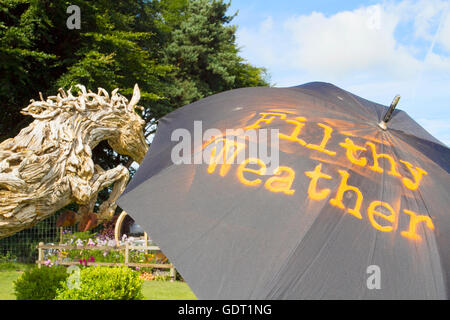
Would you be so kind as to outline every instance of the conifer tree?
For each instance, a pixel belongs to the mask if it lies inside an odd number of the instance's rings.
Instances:
[[[100,86],[110,91],[118,87],[124,95],[131,96],[134,84],[138,83],[141,90],[140,104],[145,108],[141,116],[148,122],[147,134],[151,134],[158,120],[172,110],[212,94],[239,87],[267,85],[264,75],[265,70],[250,65],[241,58],[236,43],[236,27],[230,24],[234,16],[227,15],[229,4],[219,0],[124,0],[120,1],[100,0],[74,0],[70,2],[59,0],[0,0],[0,141],[15,135],[32,120],[20,114],[20,110],[28,104],[30,98],[38,99],[40,91],[45,96],[54,94],[60,86],[66,90],[80,83],[93,90]],[[106,169],[122,163],[130,165],[130,159],[117,155],[103,142],[94,151],[94,160]],[[66,23],[69,16],[66,9],[70,5],[78,5],[81,13],[81,29],[68,30]]]
[[[176,66],[179,70],[174,80],[178,89],[174,97],[174,103],[181,105],[197,100],[215,93],[235,88],[251,86],[264,86],[268,85],[264,77],[265,69],[256,68],[246,63],[238,54],[238,49],[236,43],[236,26],[229,24],[234,17],[227,14],[230,3],[225,3],[220,0],[193,0],[188,3],[185,18],[176,29],[172,30],[172,38],[166,49],[167,57],[169,63]]]

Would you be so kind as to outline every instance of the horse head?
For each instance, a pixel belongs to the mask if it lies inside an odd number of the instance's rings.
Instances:
[[[137,104],[140,98],[140,91],[136,83],[134,88],[133,95],[129,103],[125,107],[123,112],[121,112],[120,117],[117,119],[119,124],[117,134],[108,140],[109,145],[119,154],[127,155],[139,163],[143,160],[148,148],[144,135],[144,130],[145,122],[135,111],[136,108],[141,109]],[[113,95],[112,100],[115,100],[114,94],[116,94],[113,90]]]
[[[5,200],[0,202],[0,238],[4,237],[31,226],[72,202],[76,202],[80,206],[79,213],[92,214],[99,191],[113,184],[109,198],[100,205],[98,212],[98,219],[103,221],[113,216],[116,207],[115,201],[123,191],[129,179],[129,170],[121,164],[106,171],[92,161],[92,150],[102,141],[106,140],[116,153],[129,156],[140,164],[148,149],[144,134],[145,123],[135,109],[144,109],[137,105],[140,98],[139,88],[136,84],[130,101],[118,93],[118,89],[113,90],[110,96],[106,90],[99,88],[97,94],[78,84],[79,91],[77,96],[72,95],[71,90],[65,91],[59,88],[59,94],[45,98],[40,93],[40,101],[31,100],[30,104],[22,110],[22,114],[32,116],[35,120],[16,136],[0,143],[0,199]]]
[[[125,97],[118,93],[118,89],[113,90],[110,98],[107,91],[102,88],[98,88],[98,93],[94,93],[81,85],[76,85],[80,90],[78,96],[73,96],[70,89],[66,92],[60,88],[57,96],[49,96],[46,101],[41,97],[41,101],[32,100],[30,105],[22,110],[22,114],[32,116],[37,120],[36,124],[40,123],[56,123],[50,128],[57,128],[58,133],[53,133],[47,140],[55,137],[57,143],[61,145],[61,139],[75,144],[76,156],[86,145],[93,149],[101,140],[107,140],[112,149],[122,155],[127,155],[139,163],[143,160],[148,148],[144,135],[145,122],[136,111],[136,109],[144,110],[137,104],[140,98],[140,90],[136,83],[130,103]],[[39,149],[43,147],[40,141],[33,149]],[[38,134],[42,130],[35,125]],[[28,148],[33,147],[27,144]]]

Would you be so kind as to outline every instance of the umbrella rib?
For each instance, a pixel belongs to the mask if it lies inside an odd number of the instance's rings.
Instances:
[[[421,201],[428,217],[432,218],[426,202],[420,189],[417,190],[417,192],[421,200],[419,201],[418,197],[413,197],[413,198],[419,208]],[[434,247],[439,253],[439,248],[430,246],[431,242],[431,239],[429,239],[429,235],[427,232],[423,232],[426,239],[426,244],[430,253]],[[434,286],[437,292],[438,284],[437,277],[434,271],[434,267],[430,267],[433,280]],[[391,135],[387,135],[389,141],[393,146],[395,141],[395,136]],[[400,158],[397,149],[393,148],[393,153],[398,160]],[[440,269],[442,270],[443,267],[441,255],[438,254]],[[434,238],[434,243],[436,241],[434,232],[431,236]],[[416,243],[414,243],[416,251],[419,249]],[[434,259],[430,259],[431,265]],[[400,139],[402,138],[397,138]]]
[[[338,106],[337,104],[330,99],[326,99],[322,97],[318,98],[315,94],[308,92],[311,89],[305,89],[300,92],[301,91],[294,91],[297,93],[301,93],[312,97],[315,99],[323,99],[336,106]],[[368,109],[358,101],[356,100],[355,96],[354,96],[349,92],[340,88],[336,87],[337,88],[347,95],[365,110]],[[366,121],[370,121],[371,119],[362,113],[357,114],[366,120]],[[355,118],[352,113],[349,118],[354,121],[358,121],[362,119]],[[289,89],[291,88],[287,88],[285,89]]]
[[[329,240],[334,233],[338,225],[340,225],[343,219],[344,215],[341,215],[338,222],[333,227],[330,233],[327,238],[321,246],[320,249],[312,260],[305,269],[299,276],[297,281],[292,281],[287,288],[290,288],[297,283],[301,282],[301,281],[310,269],[314,263],[319,257],[321,253],[329,242]],[[291,264],[290,262],[296,253],[299,246],[304,241],[305,237],[303,237],[294,248],[284,264],[280,268],[276,274],[274,278],[274,282],[277,283],[280,277],[284,272]],[[274,294],[274,286],[271,287],[273,288],[269,291],[268,298],[272,297]],[[305,233],[308,234],[309,232]]]
[[[431,219],[432,217],[428,208],[425,201],[420,189],[415,190],[417,191],[420,197],[421,202],[425,208],[427,216],[428,215]],[[395,140],[393,136],[391,135],[390,137],[388,134],[388,139],[387,141],[393,145],[395,145]],[[400,158],[399,154],[396,148],[392,148],[392,151],[394,155],[397,159],[401,159]],[[414,198],[419,208],[419,203],[417,197],[414,197]],[[385,169],[383,164],[383,170]]]
[[[369,109],[372,111],[374,111],[370,108],[367,108],[369,107],[363,105],[360,101],[358,101],[354,95],[347,91],[343,90],[346,94],[360,106],[364,109],[364,110]],[[366,120],[370,121],[371,119],[369,117],[365,117],[366,119]],[[379,115],[375,112],[374,116],[378,116]]]
[[[421,202],[422,202],[428,216],[432,219],[432,217],[421,192],[420,190],[417,190],[420,197]],[[434,252],[431,250],[432,248],[430,245],[432,240],[429,239],[429,234],[426,232],[424,232],[424,237],[425,235],[426,242],[428,249],[429,252]],[[431,272],[435,286],[435,289],[439,288],[438,287],[437,283],[437,278],[435,274],[434,269],[435,268],[431,267]],[[439,265],[442,272],[443,270],[442,255],[438,253]],[[431,235],[432,238],[434,238],[434,242],[436,243],[435,235],[434,231]],[[439,253],[439,248],[440,247],[436,246],[434,247]],[[430,263],[433,264],[433,259],[429,259]],[[418,203],[418,199],[415,197],[416,202]]]
[[[369,252],[367,260],[367,266],[372,265],[373,258],[376,250],[376,245],[378,232],[374,229],[372,229],[373,238],[372,242],[371,249]],[[385,179],[385,175],[381,173],[380,178],[381,181],[380,186],[380,201],[384,202],[385,191],[384,187]],[[385,138],[384,132],[381,132],[381,146],[382,150],[381,153],[384,153],[385,144],[383,143],[386,139]],[[361,285],[361,295],[358,297],[362,297],[366,287],[365,286],[364,282],[362,282]],[[385,164],[383,161],[382,166],[383,172],[385,172]],[[360,153],[364,152],[361,149]]]
[[[345,213],[340,215],[338,222],[333,226],[327,238],[321,246],[320,249],[314,258],[309,264],[306,268],[301,274],[297,282],[301,281],[310,269],[314,263],[319,257],[321,253],[329,242],[329,240],[334,233],[335,233],[337,228],[341,223],[346,215]],[[309,234],[310,230],[307,231],[305,235],[298,241],[297,245],[293,246],[293,249],[287,258],[285,263],[281,266],[273,279],[273,283],[277,283],[280,277],[289,266],[290,262],[293,258],[298,248],[305,239],[308,234]],[[330,196],[329,195],[326,202],[325,200],[319,212],[315,219],[320,215],[329,201]],[[269,290],[268,297],[273,296],[275,287],[272,285],[272,289]],[[350,170],[356,165],[350,165],[352,166],[346,170]],[[294,280],[289,286],[290,288],[294,284]]]
[[[420,197],[421,202],[422,202],[428,216],[432,219],[432,217],[421,192],[420,190],[417,190]],[[429,234],[426,232],[424,232],[424,237],[425,237],[428,250],[428,252],[434,252],[431,250],[432,248],[430,245],[432,240],[430,239],[429,238]],[[435,268],[431,267],[431,272],[435,286],[435,289],[439,288],[438,287],[437,283],[437,278],[435,274],[434,269]],[[441,271],[443,267],[443,264],[441,260],[442,258],[441,254],[438,254],[439,264]],[[436,233],[432,233],[431,237],[434,238],[434,242],[436,243],[435,234]],[[415,196],[414,198],[417,204],[419,205],[418,200]],[[429,259],[431,266],[433,263],[433,259]],[[439,247],[436,246],[435,248],[439,253]],[[417,249],[417,244],[416,247]]]

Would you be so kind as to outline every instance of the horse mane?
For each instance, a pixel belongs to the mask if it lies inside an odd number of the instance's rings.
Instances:
[[[136,84],[130,103],[124,95],[118,94],[118,89],[113,90],[110,96],[106,90],[98,87],[98,94],[86,89],[84,85],[76,84],[79,91],[77,96],[72,95],[70,88],[67,92],[60,88],[56,96],[49,96],[45,100],[40,92],[40,101],[31,100],[29,105],[21,111],[22,114],[31,116],[36,119],[29,125],[21,130],[17,136],[0,142],[0,173],[11,169],[11,158],[24,158],[32,155],[39,156],[46,154],[55,154],[55,150],[66,144],[72,144],[74,140],[80,140],[79,132],[90,122],[96,121],[96,115],[88,115],[96,112],[101,116],[107,116],[112,113],[133,112],[135,108],[144,109],[140,106],[136,106],[141,94]],[[80,156],[83,150],[83,141],[76,141],[75,155]],[[76,132],[72,131],[69,126],[78,128]],[[18,166],[17,161],[13,161]],[[102,110],[105,112],[97,112]]]
[[[98,209],[101,219],[109,219],[116,208],[115,201],[125,187],[129,177],[129,172],[124,166],[120,165],[106,171],[94,163],[91,150],[102,141],[106,140],[116,152],[126,155],[135,156],[141,160],[147,149],[142,130],[146,122],[135,112],[135,108],[144,109],[136,105],[140,98],[140,90],[136,84],[130,101],[118,93],[118,89],[113,90],[110,95],[104,88],[98,88],[98,94],[87,90],[83,85],[77,85],[78,95],[73,95],[70,88],[67,92],[60,88],[56,96],[49,96],[45,100],[40,92],[40,101],[31,100],[29,105],[21,111],[22,114],[32,116],[35,120],[20,131],[18,135],[0,143],[0,201],[0,218],[0,238],[10,235],[34,224],[74,201],[83,207],[82,213],[92,210],[99,191],[114,183],[113,190],[108,200]]]
[[[21,110],[21,113],[25,115],[29,115],[37,119],[44,120],[48,120],[53,118],[62,112],[67,112],[71,113],[78,112],[95,111],[102,108],[108,107],[115,111],[119,111],[134,112],[134,108],[144,109],[140,106],[137,106],[137,102],[140,98],[135,96],[137,85],[135,88],[132,100],[129,103],[127,98],[118,93],[118,88],[113,90],[110,97],[107,91],[102,88],[98,88],[98,93],[86,90],[85,86],[78,84],[75,86],[80,89],[77,96],[72,95],[71,88],[66,92],[61,88],[58,90],[58,94],[55,96],[49,96],[45,101],[41,93],[39,93],[41,99],[40,101],[30,100],[30,104],[25,108]]]
[[[76,84],[79,91],[77,96],[72,95],[71,88],[66,92],[61,87],[56,96],[50,96],[44,99],[41,92],[39,95],[41,99],[38,101],[31,99],[29,105],[21,110],[21,114],[31,116],[37,120],[32,123],[20,131],[16,137],[8,139],[0,143],[0,150],[20,151],[22,149],[45,151],[45,144],[51,143],[51,141],[59,141],[62,135],[58,133],[63,131],[68,124],[66,121],[76,115],[80,115],[83,119],[95,121],[95,117],[88,116],[87,113],[94,113],[100,110],[109,110],[113,113],[128,112],[134,112],[135,108],[143,110],[143,107],[137,106],[140,96],[139,89],[136,84],[130,103],[127,98],[118,93],[118,88],[114,89],[110,96],[106,90],[102,88],[98,88],[98,94],[86,89],[84,85]],[[0,161],[4,160],[6,156],[0,152]],[[45,136],[51,139],[46,141],[41,138]],[[106,116],[109,112],[103,112]],[[44,135],[44,131],[49,133]]]

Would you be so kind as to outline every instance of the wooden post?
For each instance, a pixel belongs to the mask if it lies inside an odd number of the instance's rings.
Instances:
[[[173,268],[173,264],[172,267],[170,269],[170,274],[171,280],[169,281],[174,282],[176,279],[176,271],[174,267]]]
[[[63,242],[63,227],[60,227],[60,244],[64,243]]]
[[[127,241],[125,244],[125,264],[128,264],[129,260],[129,244]]]
[[[39,242],[38,247],[38,268],[41,268],[41,262],[42,262],[44,257],[44,253],[42,247],[43,245],[44,247],[44,243],[43,242]]]
[[[38,250],[38,260],[35,261],[39,268],[44,264],[45,254],[44,256],[45,250],[60,250],[58,251],[67,250],[107,250],[120,251],[124,252],[124,262],[110,263],[104,262],[92,263],[88,263],[88,265],[108,266],[120,266],[145,267],[154,268],[169,269],[169,275],[172,281],[176,281],[176,269],[171,263],[164,263],[166,260],[155,263],[138,263],[130,261],[129,253],[133,250],[142,250],[142,245],[138,246],[134,246],[127,243],[123,245],[111,247],[112,246],[97,246],[93,247],[89,246],[76,246],[45,244],[40,242],[36,247]],[[78,265],[78,262],[74,261],[65,261],[58,257],[58,264],[67,266],[74,265]],[[155,246],[149,246],[147,250],[154,251],[161,251],[159,247]]]
[[[121,213],[116,221],[114,234],[116,243],[119,244],[120,242],[120,236],[121,226],[123,221],[127,215],[128,214],[124,211],[121,212],[123,213]]]
[[[145,254],[148,254],[148,236],[146,232],[144,232],[145,249]]]

